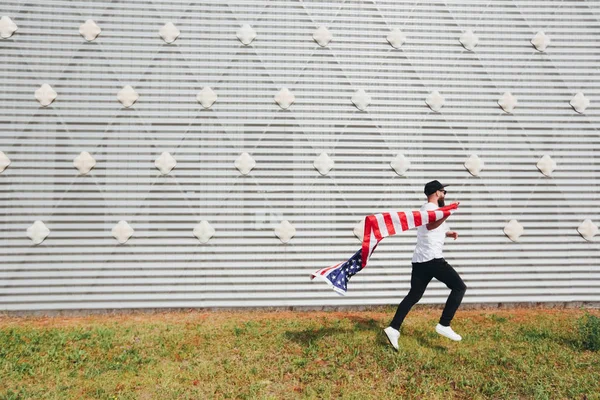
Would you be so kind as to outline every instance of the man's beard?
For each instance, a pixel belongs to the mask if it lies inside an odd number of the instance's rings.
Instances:
[[[444,199],[438,199],[438,206],[440,207],[444,207],[445,203]]]

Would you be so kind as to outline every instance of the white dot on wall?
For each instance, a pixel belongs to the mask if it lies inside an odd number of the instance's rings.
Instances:
[[[277,94],[274,98],[275,102],[283,109],[286,109],[290,107],[294,102],[295,101],[295,97],[287,88],[283,87]]]
[[[322,152],[315,160],[313,164],[316,169],[318,170],[321,175],[327,175],[334,166],[334,161],[326,154],[328,153]]]
[[[390,165],[393,169],[398,175],[403,176],[409,169],[411,165],[410,161],[402,154],[398,154],[390,163]]]
[[[313,34],[313,39],[322,47],[324,47],[328,45],[328,44],[332,39],[332,35],[329,30],[325,27],[321,25]]]
[[[539,31],[531,40],[531,42],[538,51],[543,52],[544,52],[550,43],[550,39],[543,31]]]
[[[594,236],[598,233],[598,227],[589,219],[585,219],[582,223],[577,229],[581,236],[588,241],[592,241]]]
[[[35,97],[38,101],[43,107],[47,107],[49,105],[57,98],[57,94],[51,86],[45,83],[35,91]]]
[[[557,168],[557,165],[555,161],[548,155],[544,155],[538,162],[536,165],[539,170],[546,176],[550,177],[555,169]]]
[[[27,235],[32,241],[35,245],[42,243],[45,239],[50,233],[50,231],[41,220],[36,220],[27,230]]]
[[[391,31],[386,38],[390,45],[395,48],[399,48],[405,43],[406,39],[406,35],[398,29],[396,28]]]
[[[211,226],[209,222],[204,220],[197,224],[194,228],[193,233],[201,243],[206,243],[213,237],[215,233],[215,229]]]
[[[256,166],[256,162],[255,161],[247,152],[243,152],[238,158],[235,162],[235,167],[244,175],[248,175],[252,169]]]
[[[179,37],[180,33],[179,29],[171,22],[167,22],[159,31],[159,34],[163,40],[167,43],[172,43]]]
[[[479,175],[484,167],[484,162],[476,155],[471,155],[464,164],[465,168],[468,170],[471,175],[475,176],[479,176]]]
[[[509,92],[505,92],[501,98],[498,101],[499,106],[507,113],[512,113],[517,104],[517,100],[516,97]]]
[[[205,108],[210,108],[216,101],[218,97],[216,93],[209,87],[205,87],[197,94],[196,98],[199,103]]]
[[[524,232],[524,228],[517,220],[513,219],[509,221],[509,222],[504,228],[503,230],[507,237],[514,242],[516,242]]]
[[[74,159],[73,164],[77,168],[81,175],[87,174],[96,164],[96,160],[91,156],[89,152],[83,151]]]
[[[79,33],[88,41],[94,41],[101,32],[100,28],[93,20],[89,19],[79,26]]]
[[[236,35],[242,44],[246,45],[246,46],[252,43],[252,41],[256,38],[257,34],[255,30],[248,24],[244,24],[237,32]]]
[[[139,99],[139,94],[129,85],[125,85],[119,92],[117,96],[119,102],[121,102],[124,107],[129,108]]]
[[[169,174],[171,170],[175,167],[177,163],[175,159],[171,156],[169,152],[163,152],[155,161],[155,167],[159,169],[160,172],[164,175]]]
[[[126,243],[132,235],[133,235],[134,231],[126,221],[122,220],[112,228],[112,235],[117,239],[120,244]]]
[[[0,151],[0,173],[1,173],[10,165],[11,161],[7,155],[4,152]]]
[[[583,113],[590,104],[590,101],[585,96],[582,92],[578,92],[570,101],[570,105],[574,108],[573,109],[579,113]]]
[[[356,91],[351,100],[353,103],[359,110],[364,111],[368,107],[372,100],[370,96],[366,93],[364,89],[358,89],[360,90]]]
[[[470,30],[468,30],[462,34],[459,39],[460,43],[462,44],[464,48],[470,51],[474,51],[475,48],[478,43],[478,37]]]
[[[433,92],[429,94],[425,101],[428,106],[435,112],[439,112],[444,105],[445,104],[445,100],[443,96],[437,91],[433,91]]]
[[[2,16],[0,19],[0,38],[4,39],[8,39],[9,38],[18,30],[18,26],[7,16]]]
[[[276,236],[284,243],[288,243],[291,239],[296,234],[296,230],[288,220],[283,220],[274,230]]]

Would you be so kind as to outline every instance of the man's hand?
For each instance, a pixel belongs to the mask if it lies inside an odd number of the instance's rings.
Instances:
[[[446,237],[452,237],[455,241],[458,237],[458,233],[454,231],[450,231],[446,232]]]

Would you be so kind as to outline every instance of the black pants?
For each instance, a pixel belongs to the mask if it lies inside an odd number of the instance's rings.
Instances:
[[[411,285],[411,289],[407,295],[399,305],[395,315],[390,325],[392,328],[399,330],[404,319],[410,310],[421,298],[427,286],[433,277],[444,283],[451,291],[446,303],[441,317],[439,323],[444,326],[449,326],[452,319],[462,300],[466,290],[466,286],[455,269],[442,258],[438,258],[425,262],[412,264]]]

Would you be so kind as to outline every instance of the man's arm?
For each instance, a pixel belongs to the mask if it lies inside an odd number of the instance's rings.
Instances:
[[[430,223],[426,224],[427,231],[428,230],[432,230],[437,228],[451,215],[448,215],[437,221]],[[428,211],[436,208],[431,208],[426,210],[428,210]],[[457,205],[461,203],[460,202],[456,202]]]
[[[437,228],[450,216],[448,215],[437,221],[430,223],[426,224],[426,226],[428,230],[432,230]]]

